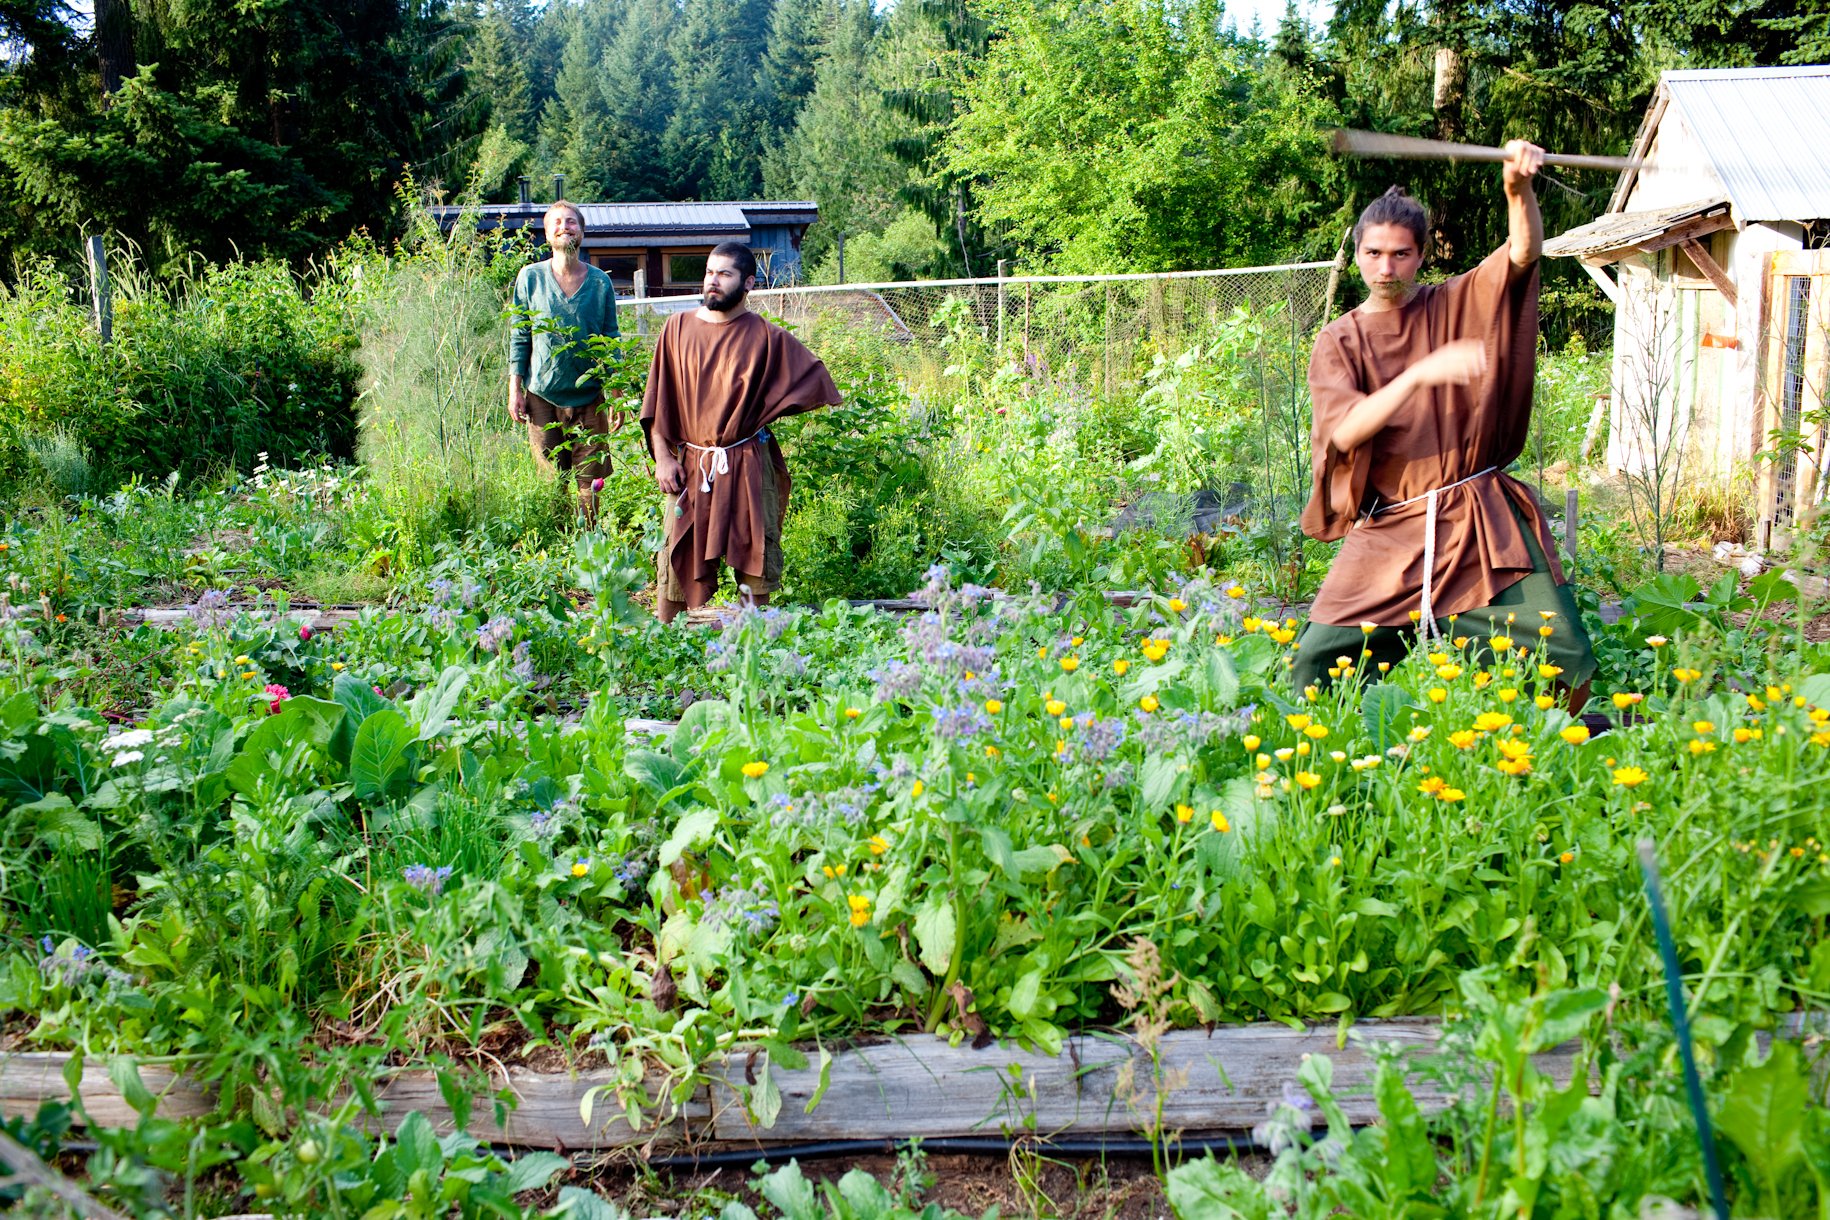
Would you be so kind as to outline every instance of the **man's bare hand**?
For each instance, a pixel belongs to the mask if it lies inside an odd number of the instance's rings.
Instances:
[[[683,490],[685,483],[685,469],[673,453],[665,448],[661,448],[656,454],[655,477],[658,486],[664,493],[677,495]]]
[[[526,390],[518,386],[511,386],[508,396],[508,410],[511,420],[516,423],[525,423],[528,419]]]
[[[1465,339],[1452,342],[1432,352],[1413,367],[1413,375],[1421,384],[1434,386],[1469,385],[1487,373],[1488,359],[1485,345],[1479,340]]]
[[[1503,163],[1503,177],[1504,187],[1508,195],[1519,195],[1531,188],[1531,179],[1543,165],[1544,149],[1530,141],[1514,139],[1503,146],[1508,159]]]

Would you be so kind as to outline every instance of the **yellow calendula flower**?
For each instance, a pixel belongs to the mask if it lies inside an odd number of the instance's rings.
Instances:
[[[1647,772],[1636,766],[1627,766],[1616,769],[1612,772],[1614,783],[1619,786],[1631,788],[1643,783],[1649,776]]]
[[[1439,776],[1430,776],[1421,781],[1418,786],[1418,792],[1428,795],[1433,795],[1440,792],[1447,786],[1446,781]]]
[[[1451,733],[1448,738],[1449,742],[1458,749],[1469,749],[1477,742],[1478,736],[1473,730],[1463,729]]]
[[[1686,683],[1693,681],[1701,677],[1701,671],[1687,667],[1677,667],[1672,670],[1673,675],[1679,682]]]
[[[1382,674],[1389,672],[1391,666],[1390,662],[1382,661],[1377,663],[1378,672]]]
[[[1176,820],[1180,823],[1186,824],[1192,820],[1195,810],[1190,806],[1183,803],[1177,803],[1174,809]]]
[[[1541,618],[1547,622],[1557,617],[1559,612],[1546,610],[1542,610],[1538,612]]]
[[[1477,672],[1473,678],[1473,684],[1477,690],[1483,690],[1492,682],[1492,674],[1485,672]]]
[[[1559,731],[1559,736],[1566,742],[1573,745],[1579,745],[1589,740],[1590,732],[1586,726],[1578,723],[1567,726]]]
[[[1414,624],[1418,623],[1421,618],[1421,612],[1416,610],[1408,611],[1408,619]]]
[[[1575,852],[1566,850],[1559,855],[1558,859],[1560,864],[1567,865],[1572,863],[1575,857]]]
[[[1766,709],[1766,703],[1758,695],[1750,692],[1746,696],[1746,701],[1751,710],[1758,712]]]
[[[1071,730],[1074,723],[1071,717],[1063,716],[1058,719],[1057,723],[1060,730],[1065,732]]]
[[[1113,668],[1116,675],[1121,677],[1125,675],[1129,669],[1130,663],[1127,659],[1120,658],[1113,661]]]
[[[588,861],[584,860],[579,860],[574,862],[570,869],[571,875],[577,878],[584,878],[589,872],[590,866]]]
[[[886,838],[881,834],[873,834],[868,842],[868,848],[873,855],[881,855],[889,851],[889,844]]]
[[[1698,738],[1688,742],[1689,751],[1693,756],[1697,756],[1714,751],[1716,747],[1714,742]]]
[[[1463,673],[1461,667],[1451,664],[1447,664],[1436,667],[1435,674],[1444,681],[1453,681]]]
[[[1228,587],[1225,591],[1226,596],[1233,599],[1240,599],[1246,596],[1246,590],[1241,586],[1236,584]]]
[[[1292,641],[1295,637],[1295,629],[1285,628],[1273,630],[1270,635],[1277,643],[1286,644]]]
[[[1512,739],[1502,739],[1495,742],[1497,751],[1506,758],[1514,760],[1531,758],[1531,748],[1528,743]]]
[[[1290,727],[1300,732],[1305,729],[1313,722],[1313,718],[1306,714],[1297,713],[1286,715],[1286,721]]]
[[[1431,734],[1432,730],[1430,726],[1419,725],[1409,729],[1408,740],[1414,743],[1420,743],[1426,740]]]
[[[1359,624],[1363,634],[1370,635],[1377,631],[1378,627],[1377,623],[1370,621],[1363,621]]]
[[[861,927],[870,922],[871,914],[871,899],[865,896],[855,894],[848,896],[849,919],[852,926]]]
[[[910,791],[911,797],[917,798],[924,794],[925,788],[924,782],[918,779],[912,785]]]
[[[1497,653],[1505,653],[1510,652],[1514,645],[1513,639],[1508,636],[1492,636],[1489,640],[1490,647]]]
[[[1329,752],[1330,759],[1338,764],[1347,761],[1347,756],[1344,751],[1334,750]]]
[[[1254,758],[1254,768],[1261,771],[1270,767],[1272,760],[1270,756],[1259,752]]]
[[[1169,599],[1167,604],[1170,612],[1179,614],[1187,609],[1187,603],[1178,597]]]
[[[1047,655],[1047,650],[1046,646],[1039,646],[1037,652],[1038,659],[1046,659]]]
[[[742,772],[745,777],[752,779],[760,779],[770,770],[770,765],[767,761],[755,760],[743,765]]]
[[[239,655],[234,658],[234,663],[239,666],[246,666],[251,663],[251,659],[246,655]]]
[[[1538,634],[1543,638],[1547,639],[1551,637],[1555,634],[1554,628],[1547,624],[1538,628]]]
[[[1562,667],[1552,664],[1540,664],[1537,669],[1539,676],[1546,680],[1556,679],[1563,671]]]
[[[1066,710],[1066,705],[1063,701],[1056,699],[1050,699],[1045,705],[1045,710],[1048,715],[1058,717],[1064,714]]]
[[[858,719],[862,714],[861,709],[854,707],[845,707],[844,714],[847,719]]]
[[[1302,732],[1308,737],[1317,740],[1325,739],[1329,733],[1328,727],[1320,724],[1313,724],[1306,727]]]
[[[1433,666],[1438,666],[1450,663],[1449,654],[1441,652],[1431,652],[1428,656],[1429,663]]]
[[[1261,743],[1261,738],[1256,735],[1248,734],[1241,739],[1241,743],[1244,749],[1248,752],[1256,752]]]
[[[255,680],[259,675],[254,671],[245,671],[240,676],[245,680]]]
[[[1787,692],[1769,684],[1765,689],[1765,694],[1768,701],[1776,703],[1783,700]]]
[[[1139,706],[1141,710],[1147,713],[1154,713],[1160,706],[1160,702],[1154,694],[1148,694],[1139,699]]]
[[[1144,641],[1141,647],[1147,659],[1152,662],[1161,661],[1169,649],[1169,641],[1152,639]]]
[[[1264,625],[1264,621],[1257,617],[1248,615],[1243,618],[1241,623],[1241,627],[1245,632],[1250,633],[1258,631]]]
[[[332,662],[330,666],[334,672],[340,672],[345,669],[345,664],[341,662]]]
[[[1226,833],[1230,831],[1230,823],[1222,811],[1216,809],[1210,812],[1210,823],[1214,831],[1221,833]]]
[[[1616,692],[1610,697],[1614,705],[1618,710],[1625,710],[1635,705],[1643,700],[1644,695],[1636,692]]]
[[[1509,726],[1513,723],[1511,716],[1505,713],[1497,712],[1481,712],[1475,719],[1474,726],[1478,731],[1490,733],[1498,731]]]
[[[1312,772],[1304,771],[1298,771],[1294,777],[1297,784],[1306,790],[1310,790],[1318,786],[1322,781],[1322,777]]]
[[[1286,762],[1295,755],[1295,749],[1291,747],[1283,747],[1274,751],[1275,756],[1279,762]]]
[[[1540,695],[1535,697],[1533,701],[1536,707],[1542,710],[1548,710],[1554,705],[1555,701],[1553,697],[1548,695]]]
[[[994,698],[986,701],[984,706],[987,713],[991,715],[997,715],[1001,713],[1004,706],[1000,700]]]
[[[1502,759],[1496,762],[1494,767],[1502,773],[1511,776],[1521,776],[1531,773],[1531,760],[1528,756],[1520,759]]]
[[[1077,669],[1079,664],[1079,659],[1075,656],[1070,655],[1062,658],[1058,662],[1061,668],[1064,672],[1071,673]]]
[[[1714,723],[1708,720],[1697,720],[1692,722],[1692,730],[1699,735],[1706,735],[1713,734],[1716,730]]]
[[[1426,691],[1426,696],[1432,703],[1441,704],[1446,700],[1448,693],[1446,689],[1441,687],[1436,687]]]
[[[1519,695],[1519,691],[1515,688],[1503,688],[1496,692],[1497,697],[1503,702],[1509,703],[1515,701]]]
[[[1000,752],[999,748],[994,745],[987,745],[985,748],[985,756],[989,759],[993,759],[999,756]]]
[[[1459,788],[1451,787],[1445,787],[1436,794],[1440,801],[1452,803],[1461,801],[1465,799],[1465,792]]]
[[[1084,643],[1084,637],[1078,635],[1071,638],[1070,642],[1071,646],[1076,648],[1081,647]]]
[[[1661,635],[1651,635],[1646,637],[1645,642],[1653,648],[1660,648],[1668,642],[1667,638]]]
[[[1305,740],[1299,742],[1295,748],[1296,754],[1300,757],[1308,757],[1312,752],[1312,747],[1309,741]]]
[[[1763,730],[1758,728],[1737,727],[1733,732],[1733,737],[1737,744],[1743,744],[1753,740],[1760,740],[1763,736]]]

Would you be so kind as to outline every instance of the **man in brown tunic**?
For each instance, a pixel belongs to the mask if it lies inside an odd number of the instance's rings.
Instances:
[[[842,401],[824,365],[792,335],[748,310],[745,296],[754,287],[755,259],[746,245],[730,241],[717,246],[708,258],[700,309],[670,316],[657,339],[640,417],[664,500],[668,537],[657,564],[657,615],[668,623],[683,609],[702,606],[715,592],[720,563],[728,564],[755,604],[766,603],[781,579],[780,530],[791,484],[783,455],[767,426],[780,418]]]
[[[1372,203],[1355,226],[1356,261],[1369,289],[1368,299],[1319,333],[1308,370],[1314,412],[1312,496],[1300,520],[1305,533],[1320,540],[1345,540],[1312,608],[1293,669],[1299,687],[1322,684],[1367,660],[1401,660],[1417,633],[1461,637],[1512,640],[1512,648],[1546,648],[1564,684],[1583,689],[1594,668],[1593,656],[1556,558],[1554,542],[1532,491],[1503,471],[1524,449],[1529,431],[1536,357],[1538,278],[1542,225],[1532,181],[1543,151],[1527,141],[1512,141],[1503,170],[1510,238],[1473,270],[1436,285],[1417,285],[1427,228],[1422,207],[1397,187]]]

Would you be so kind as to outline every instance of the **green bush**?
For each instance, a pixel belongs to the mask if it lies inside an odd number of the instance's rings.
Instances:
[[[175,470],[188,481],[224,467],[250,471],[261,459],[290,466],[321,456],[346,459],[354,453],[354,403],[358,377],[346,294],[331,276],[303,280],[278,263],[238,263],[210,267],[176,285],[155,281],[132,258],[115,256],[114,340],[105,346],[89,320],[83,288],[49,263],[29,264],[16,284],[0,290],[0,479],[40,481],[67,493],[135,477],[160,478]]]

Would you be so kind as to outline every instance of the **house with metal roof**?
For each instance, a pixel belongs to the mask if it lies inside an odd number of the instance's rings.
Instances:
[[[1604,215],[1545,242],[1544,254],[1577,258],[1616,306],[1608,464],[1614,470],[1651,478],[1724,477],[1755,462],[1761,545],[1788,531],[1798,513],[1823,501],[1830,490],[1830,456],[1824,407],[1830,368],[1830,100],[1830,66],[1671,71],[1663,75]]]
[[[801,279],[800,245],[807,228],[819,219],[818,205],[812,201],[732,201],[724,202],[578,203],[586,228],[580,256],[610,274],[620,296],[664,296],[697,294],[701,288],[706,259],[713,247],[725,241],[743,241],[757,257],[759,287],[788,286]],[[539,229],[549,203],[531,201],[525,177],[518,202],[470,208],[438,207],[431,209],[442,229],[449,231],[468,211],[480,230]],[[555,176],[554,198],[563,197],[564,177]]]

